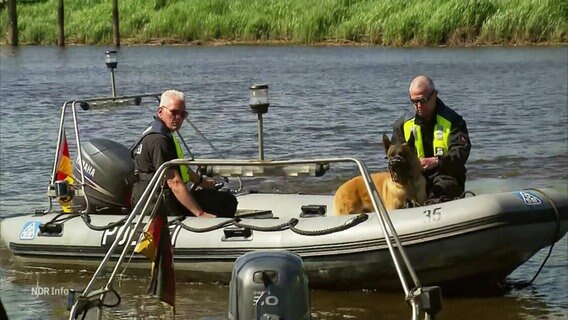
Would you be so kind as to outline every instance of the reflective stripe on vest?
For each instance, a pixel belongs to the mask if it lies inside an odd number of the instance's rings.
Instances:
[[[176,150],[177,157],[180,159],[184,159],[185,157],[179,139],[180,138],[176,135],[172,135],[174,139],[173,138]],[[189,169],[187,165],[180,165],[179,167],[182,180],[186,185],[190,180]]]
[[[433,154],[436,156],[443,156],[447,154],[448,148],[448,143],[451,127],[451,122],[438,114],[435,120],[437,120],[433,135]],[[415,146],[418,158],[424,158],[425,154],[423,145],[423,141],[420,126],[415,125],[415,119],[413,118],[404,123],[403,129],[404,131],[405,140],[408,141],[412,132],[415,138]]]

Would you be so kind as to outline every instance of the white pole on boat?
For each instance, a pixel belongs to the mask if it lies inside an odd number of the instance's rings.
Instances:
[[[117,66],[117,51],[113,50],[111,50],[105,52],[105,63],[109,69],[111,74],[111,78],[112,96],[116,98],[116,92],[115,79],[114,70]]]
[[[59,127],[57,142],[52,170],[51,178],[50,179],[49,186],[53,186],[56,180],[57,175],[57,171],[59,166],[61,144],[63,139],[64,121],[65,117],[65,113],[68,102],[65,102],[61,109],[61,113]],[[51,212],[53,206],[52,199],[53,198],[49,197],[49,207],[47,212]]]
[[[266,84],[253,84],[249,89],[249,105],[252,112],[258,114],[258,130],[259,156],[259,160],[264,160],[264,150],[263,127],[263,114],[267,113],[269,105],[269,97],[268,90],[269,86]]]
[[[88,196],[85,189],[85,182],[86,184],[82,154],[80,136],[78,123],[78,119],[76,109],[77,104],[81,106],[81,101],[75,100],[72,104],[72,115],[74,123],[74,127],[77,149],[77,157],[79,165],[79,170],[81,177],[81,189],[85,199],[85,208],[83,212],[89,212],[90,207],[89,205]]]
[[[382,202],[370,175],[365,165],[359,159],[353,159],[359,168],[360,172],[369,192],[371,201],[383,233],[396,270],[405,293],[405,298],[410,302],[412,310],[412,319],[417,320],[420,314],[421,306],[419,301],[416,301],[421,297],[415,293],[421,290],[421,285],[415,272],[408,258],[387,212]],[[412,290],[409,288],[400,264],[399,258],[393,248],[393,242],[397,246],[398,252],[404,263],[406,268],[414,283],[414,287]]]
[[[261,113],[259,113],[258,116],[258,130],[259,150],[259,158],[260,160],[264,160],[264,149],[263,130],[263,117]]]
[[[373,181],[365,165],[359,159],[353,159],[359,168],[362,177],[367,187],[368,191],[371,196],[370,199],[372,203],[380,225],[384,235],[385,239],[387,245],[404,291],[407,297],[410,291],[402,270],[399,259],[396,254],[393,247],[393,242],[396,242],[400,254],[404,257],[402,245],[401,245],[395,230],[389,230],[385,221],[390,220],[376,188],[372,182]],[[414,273],[410,264],[406,259],[405,262],[406,267],[411,275]],[[412,280],[415,280],[414,275]],[[390,240],[392,236],[393,240]]]
[[[130,234],[121,254],[118,259],[106,285],[104,291],[110,288],[113,280],[132,242],[133,238],[137,233],[136,231],[140,228],[146,212],[151,201],[151,195],[155,194],[160,185],[157,181],[161,179],[165,171],[169,167],[168,163],[164,163],[157,171],[151,180],[148,186],[135,206],[125,222],[124,227],[119,228],[117,236],[103,259],[79,298],[84,298],[89,296],[92,292],[95,281],[99,278],[114,252],[123,236],[123,233],[130,229],[128,227],[133,221],[137,214],[139,214],[138,220],[135,224],[134,228]],[[70,320],[73,320],[78,307],[79,299],[78,299],[73,306],[70,313]],[[103,293],[100,298],[102,304],[105,292]],[[99,309],[99,317],[103,316]],[[143,207],[142,211],[139,207]]]

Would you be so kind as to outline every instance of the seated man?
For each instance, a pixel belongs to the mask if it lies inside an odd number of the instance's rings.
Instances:
[[[172,135],[175,131],[179,130],[188,114],[183,93],[175,90],[168,90],[163,93],[154,119],[148,128],[142,132],[141,136],[130,150],[134,159],[136,180],[133,185],[132,198],[133,205],[137,203],[158,168],[164,163],[171,160],[184,157],[179,141]],[[164,209],[168,215],[183,215],[192,214],[198,217],[212,218],[217,216],[226,217],[231,217],[235,215],[237,205],[237,201],[235,196],[227,192],[218,191],[214,189],[215,181],[209,178],[204,178],[193,171],[187,166],[169,167],[166,174],[165,197]],[[196,183],[202,190],[189,190],[186,184],[190,181]]]
[[[438,92],[435,88],[433,80],[427,76],[421,75],[412,79],[409,90],[410,99],[414,106],[414,110],[408,112],[394,123],[392,143],[405,143],[413,132],[416,150],[421,163],[423,174],[427,181],[428,199],[439,198],[453,199],[462,195],[465,189],[466,171],[465,165],[470,153],[471,146],[466,123],[461,116],[444,104],[437,96]]]

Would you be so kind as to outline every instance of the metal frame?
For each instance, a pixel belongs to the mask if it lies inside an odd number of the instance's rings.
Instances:
[[[72,117],[75,137],[75,143],[77,147],[77,159],[80,164],[79,169],[81,177],[73,177],[80,184],[80,196],[85,197],[86,208],[82,212],[89,212],[89,203],[87,194],[85,192],[85,179],[83,166],[79,125],[77,114],[77,105],[91,107],[120,105],[140,104],[143,98],[153,97],[159,99],[161,93],[146,93],[148,94],[133,95],[114,97],[106,97],[83,99],[70,100],[65,102],[61,108],[61,112],[57,142],[52,170],[48,188],[49,207],[44,213],[51,213],[53,210],[53,195],[51,191],[55,183],[60,160],[61,145],[62,141],[65,122],[65,118],[68,107],[71,106]]]
[[[261,160],[227,160],[177,159],[162,164],[155,173],[146,189],[128,217],[125,224],[129,226],[138,214],[138,219],[134,227],[134,232],[131,232],[126,243],[131,243],[141,226],[151,201],[151,195],[156,193],[161,185],[167,169],[173,166],[186,165],[214,165],[237,166],[279,166],[305,164],[313,164],[347,162],[354,162],[359,170],[369,192],[375,213],[377,217],[405,295],[405,299],[410,302],[412,310],[412,319],[417,319],[424,312],[421,301],[421,296],[424,291],[412,266],[393,225],[374,185],[366,165],[360,160],[356,158],[344,157],[346,158],[322,158],[306,160],[265,161]],[[99,320],[102,318],[102,302],[106,293],[112,289],[112,282],[125,258],[130,246],[124,247],[104,288],[100,290],[93,291],[94,283],[101,275],[117,247],[119,242],[127,228],[120,228],[116,238],[78,300],[100,295],[98,309]],[[78,314],[74,314],[81,311],[77,301],[73,306],[69,319],[77,319]],[[405,269],[410,276],[413,284],[411,289],[404,274]],[[426,319],[431,319],[430,315],[426,314]]]

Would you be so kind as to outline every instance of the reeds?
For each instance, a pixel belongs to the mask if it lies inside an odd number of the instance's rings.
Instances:
[[[564,0],[365,0],[125,0],[119,0],[120,30],[123,42],[145,43],[158,41],[167,43],[174,42],[211,41],[242,42],[282,41],[286,43],[312,44],[319,43],[364,43],[393,46],[407,46],[553,43],[568,43],[568,2]],[[68,42],[91,44],[111,43],[112,39],[111,2],[106,0],[65,0],[65,30]],[[56,40],[55,9],[57,0],[47,0],[19,4],[20,43],[53,44]],[[6,34],[7,22],[6,11],[0,13],[0,32]]]

